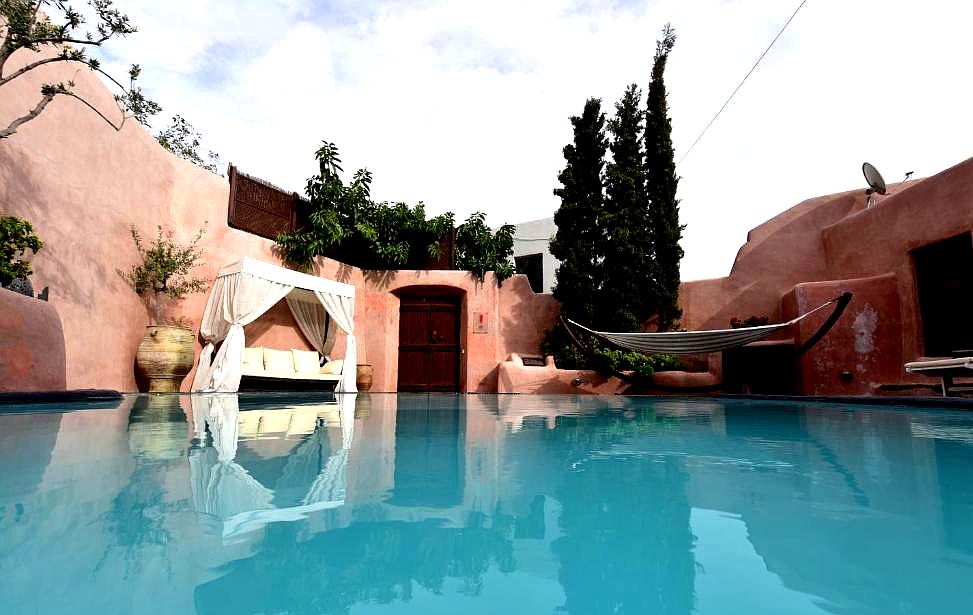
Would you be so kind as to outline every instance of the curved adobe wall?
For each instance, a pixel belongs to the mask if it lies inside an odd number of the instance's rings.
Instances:
[[[871,207],[866,208],[864,190],[811,199],[756,228],[741,249],[730,276],[724,278],[683,283],[680,297],[686,329],[725,328],[730,317],[766,314],[773,320],[786,320],[845,289],[857,292],[843,319],[816,348],[801,359],[799,370],[804,392],[821,394],[874,393],[884,385],[928,383],[928,379],[906,375],[901,364],[922,356],[922,329],[911,250],[959,235],[973,233],[973,158],[931,177],[890,186],[888,195],[876,197]],[[797,341],[807,334],[802,325]]]
[[[64,339],[60,320],[54,307],[48,303],[0,288],[0,391],[39,391],[62,390],[66,389]]]

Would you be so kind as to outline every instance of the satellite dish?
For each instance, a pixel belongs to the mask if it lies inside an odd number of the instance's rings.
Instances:
[[[886,195],[887,189],[884,179],[875,166],[865,161],[862,166],[862,170],[869,187],[866,191],[867,198],[866,207],[870,206],[873,192],[882,195]]]

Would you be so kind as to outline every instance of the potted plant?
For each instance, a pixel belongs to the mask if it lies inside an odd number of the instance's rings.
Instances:
[[[198,244],[205,230],[205,225],[189,244],[182,245],[175,241],[172,230],[165,231],[159,225],[157,236],[146,246],[134,225],[130,231],[142,261],[126,272],[118,271],[147,302],[151,315],[151,321],[136,354],[136,366],[148,382],[149,392],[178,392],[182,381],[194,364],[194,332],[187,321],[163,321],[163,301],[168,300],[179,300],[189,294],[205,291],[206,280],[191,277],[190,272],[199,262],[201,255]]]
[[[28,278],[32,272],[31,263],[23,258],[29,250],[35,254],[45,245],[34,233],[30,222],[21,218],[13,216],[0,216],[0,286],[28,296],[33,297],[33,291]]]

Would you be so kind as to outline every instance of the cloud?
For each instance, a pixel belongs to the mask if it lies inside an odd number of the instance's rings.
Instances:
[[[560,151],[571,139],[569,116],[580,113],[588,96],[601,97],[608,111],[630,82],[646,88],[656,39],[663,24],[672,22],[679,37],[666,74],[677,158],[683,154],[797,5],[772,0],[614,1],[497,0],[491,3],[256,0],[167,1],[127,0],[121,3],[141,31],[109,49],[108,63],[123,74],[127,63],[141,63],[145,88],[171,113],[183,114],[204,136],[204,144],[249,172],[297,190],[315,169],[312,153],[323,138],[339,144],[346,171],[365,166],[375,174],[374,197],[426,203],[428,212],[455,211],[460,219],[477,210],[486,211],[491,225],[551,216],[559,204],[552,191],[564,162]],[[973,46],[964,29],[973,10],[947,0],[929,0],[920,6],[899,0],[810,0],[727,109],[679,168],[684,241],[683,279],[725,275],[749,229],[805,198],[864,186],[860,165],[868,158],[894,182],[910,171],[926,176],[967,157],[973,131],[967,118],[973,87],[957,73]]]

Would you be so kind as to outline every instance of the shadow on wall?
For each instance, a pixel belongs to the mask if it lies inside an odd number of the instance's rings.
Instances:
[[[385,291],[389,289],[397,279],[398,274],[398,270],[367,270],[363,272],[363,276],[367,284],[374,285],[376,291]]]

